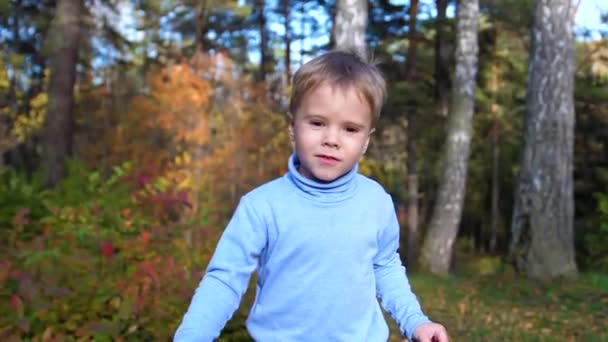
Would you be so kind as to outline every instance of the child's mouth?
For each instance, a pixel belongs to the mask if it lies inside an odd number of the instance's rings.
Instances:
[[[333,164],[339,162],[339,159],[335,157],[326,155],[317,155],[316,157],[320,159],[322,162],[327,163]]]

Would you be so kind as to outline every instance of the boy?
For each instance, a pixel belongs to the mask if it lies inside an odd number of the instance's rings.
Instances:
[[[334,51],[314,59],[302,66],[294,76],[289,131],[295,152],[289,159],[287,174],[244,195],[217,246],[214,255],[175,336],[175,341],[210,341],[219,336],[221,330],[238,306],[253,271],[258,273],[255,300],[247,321],[247,328],[252,337],[259,342],[387,341],[389,332],[376,297],[381,299],[384,307],[399,324],[401,330],[410,340],[448,342],[447,334],[443,326],[429,321],[411,290],[398,254],[399,228],[391,198],[378,183],[358,174],[358,163],[366,149],[386,95],[385,81],[377,68],[352,52]]]

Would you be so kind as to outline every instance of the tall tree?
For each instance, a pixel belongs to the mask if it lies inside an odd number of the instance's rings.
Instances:
[[[269,40],[267,28],[267,20],[265,8],[265,0],[258,0],[255,2],[256,6],[256,10],[258,14],[258,20],[260,40],[260,64],[258,76],[258,80],[261,82],[265,81],[268,73],[270,72],[269,68],[270,64],[269,47]]]
[[[499,104],[497,103],[498,83],[498,68],[495,53],[492,55],[491,74],[491,78],[489,86],[489,90],[491,95],[491,134],[492,163],[491,190],[491,215],[489,249],[489,253],[495,253],[498,235],[499,215],[499,209],[500,187],[499,181],[500,161],[500,133]]]
[[[196,6],[196,10],[195,33],[195,43],[197,52],[204,52],[204,46],[205,36],[207,32],[208,4],[206,0],[200,0]]]
[[[452,91],[446,144],[445,149],[443,173],[440,181],[438,197],[434,209],[429,230],[424,243],[422,253],[423,265],[436,274],[448,274],[451,261],[453,245],[457,235],[462,213],[472,132],[472,118],[474,107],[478,53],[478,32],[479,10],[478,0],[461,0],[458,5],[457,14],[456,50],[455,54],[456,66]]]
[[[0,68],[7,73],[5,86],[0,87],[0,163],[4,162],[18,170],[25,170],[30,176],[39,164],[39,155],[37,142],[37,135],[32,133],[39,131],[38,125],[28,125],[28,134],[22,135],[19,139],[14,133],[20,130],[14,130],[22,119],[32,122],[28,119],[45,111],[46,102],[37,101],[35,105],[31,103],[44,98],[46,58],[43,53],[44,38],[51,22],[56,5],[54,2],[38,2],[23,0],[6,2],[7,8],[0,6],[0,54],[3,64]]]
[[[290,0],[281,0],[281,7],[283,16],[285,32],[284,35],[285,54],[284,58],[285,70],[284,72],[287,84],[291,78],[291,30],[290,7]]]
[[[520,173],[516,191],[511,230],[512,236],[510,255],[519,269],[532,278],[543,279],[577,276],[577,267],[575,259],[573,216],[574,211],[573,186],[574,103],[573,99],[574,59],[574,41],[573,22],[575,8],[570,0],[534,0],[534,17],[531,34],[531,47],[528,71],[528,83],[526,105],[524,143]]]
[[[407,176],[408,198],[408,212],[407,219],[408,235],[407,242],[408,246],[406,264],[409,266],[415,265],[417,259],[418,241],[418,208],[419,197],[418,188],[418,177],[416,161],[417,153],[415,142],[416,124],[416,111],[417,105],[412,102],[407,111]],[[415,65],[417,56],[417,29],[416,31],[419,0],[411,0],[409,12],[408,44],[407,57],[405,67],[405,80],[410,83],[412,88],[415,81],[415,73],[416,69]]]
[[[436,20],[435,51],[434,60],[435,58],[435,72],[434,76],[435,80],[435,94],[437,109],[440,114],[446,117],[448,113],[449,97],[450,82],[449,67],[449,48],[445,38],[448,30],[446,15],[449,0],[436,0],[437,15]]]
[[[368,2],[364,0],[337,0],[335,21],[333,31],[335,34],[334,40],[337,48],[348,49],[353,49],[358,51],[364,55],[368,52],[366,50],[365,33],[367,28],[368,10]]]
[[[74,120],[73,116],[74,96],[73,92],[75,83],[81,25],[81,18],[83,5],[82,0],[60,0],[58,4],[53,24],[49,42],[52,53],[50,67],[50,78],[48,88],[48,100],[47,113],[45,121],[45,134],[46,182],[48,186],[53,186],[66,176],[67,172],[66,160],[72,153],[73,132]]]

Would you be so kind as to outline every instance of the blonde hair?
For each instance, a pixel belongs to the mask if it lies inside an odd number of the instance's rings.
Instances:
[[[334,50],[313,59],[303,65],[295,74],[292,81],[292,92],[289,107],[289,119],[292,120],[304,97],[322,84],[326,83],[334,87],[345,89],[353,86],[369,105],[372,113],[372,125],[375,126],[386,98],[386,82],[375,61],[362,56],[356,52],[345,50]]]

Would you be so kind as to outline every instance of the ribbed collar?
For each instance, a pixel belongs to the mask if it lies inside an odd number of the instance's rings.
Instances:
[[[357,181],[356,177],[358,172],[358,164],[350,171],[332,182],[326,183],[319,182],[305,177],[297,170],[300,164],[298,156],[295,153],[290,156],[288,163],[288,172],[286,176],[297,188],[302,195],[320,203],[336,203],[352,197],[355,193],[357,186]]]

